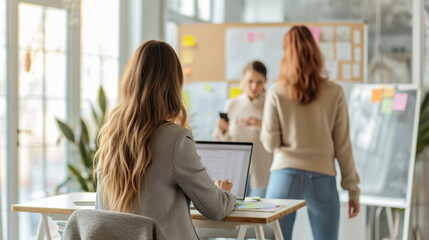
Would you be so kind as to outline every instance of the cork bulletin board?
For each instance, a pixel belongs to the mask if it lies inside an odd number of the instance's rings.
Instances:
[[[246,24],[242,23],[230,24],[185,24],[179,25],[178,34],[178,49],[179,57],[182,63],[186,82],[198,82],[227,81],[232,84],[239,81],[242,68],[247,61],[258,59],[265,63],[268,68],[268,78],[272,80],[276,79],[278,75],[278,67],[282,54],[282,45],[283,37],[293,25],[305,25],[309,27],[325,58],[325,68],[329,73],[330,81],[365,82],[367,67],[367,27],[364,21],[350,21],[346,22],[293,22],[269,24]]]

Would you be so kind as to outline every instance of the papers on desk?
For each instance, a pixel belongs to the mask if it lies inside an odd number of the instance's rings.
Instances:
[[[244,211],[257,211],[270,212],[274,212],[276,211],[281,207],[271,202],[244,202],[239,204],[238,205],[235,209],[235,210]]]

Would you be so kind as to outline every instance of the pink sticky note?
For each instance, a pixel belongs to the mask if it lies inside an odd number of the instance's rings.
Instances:
[[[246,40],[249,42],[253,42],[255,39],[255,34],[253,32],[249,32],[248,31]]]
[[[393,110],[398,111],[404,111],[406,110],[408,95],[405,93],[396,93],[394,98],[393,109]]]
[[[316,27],[309,27],[310,32],[312,33],[313,37],[317,43],[318,41],[319,43],[321,36],[321,32],[320,28]]]

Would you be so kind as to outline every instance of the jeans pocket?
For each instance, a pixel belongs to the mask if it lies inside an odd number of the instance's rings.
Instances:
[[[270,178],[269,186],[268,187],[266,197],[269,198],[296,198],[295,194],[293,190],[293,185],[297,175],[297,173],[289,170],[287,169],[280,169],[282,170],[277,170],[272,172]]]
[[[331,176],[327,175],[319,174],[313,174],[315,175],[310,175],[310,178],[313,195],[315,200],[321,202],[323,202],[330,201],[333,196],[334,198],[333,192],[333,188],[335,188],[335,178]]]

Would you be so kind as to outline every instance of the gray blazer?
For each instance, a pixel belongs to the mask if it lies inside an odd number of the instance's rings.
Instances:
[[[217,220],[221,220],[231,212],[234,208],[235,198],[231,193],[217,188],[208,175],[205,168],[201,163],[192,137],[192,133],[187,129],[172,123],[166,123],[158,129],[152,137],[151,144],[153,159],[151,164],[147,170],[141,186],[139,203],[136,197],[134,201],[134,213],[152,218],[156,221],[168,239],[199,239],[191,221],[190,214],[190,199],[198,211],[208,219]],[[100,194],[97,190],[96,209],[104,209]]]

